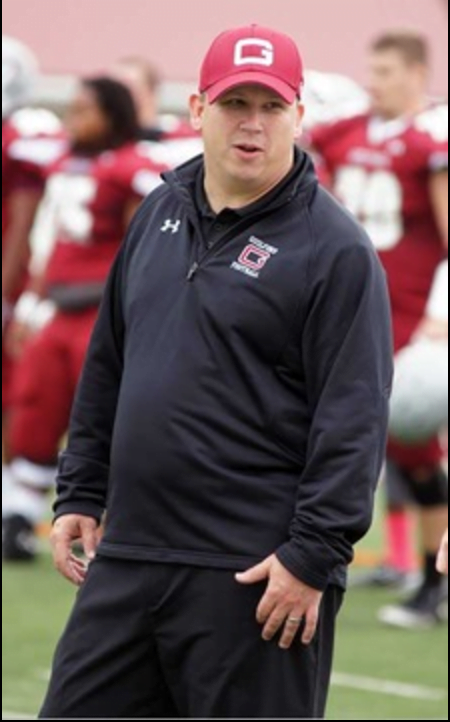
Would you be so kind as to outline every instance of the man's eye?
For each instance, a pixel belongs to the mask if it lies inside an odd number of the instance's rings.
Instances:
[[[223,102],[226,107],[235,108],[241,108],[245,106],[245,102],[241,99],[237,98],[231,98]]]

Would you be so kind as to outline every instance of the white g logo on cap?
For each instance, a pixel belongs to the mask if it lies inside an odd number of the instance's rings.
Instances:
[[[242,66],[248,64],[255,64],[269,67],[273,65],[275,52],[273,44],[269,41],[261,39],[251,38],[240,40],[235,47],[234,64],[237,66]],[[261,55],[245,55],[244,52],[246,48],[250,47],[255,48],[255,46],[261,48]]]

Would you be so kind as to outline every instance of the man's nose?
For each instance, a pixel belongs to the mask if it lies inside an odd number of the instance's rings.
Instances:
[[[262,115],[260,111],[256,109],[248,112],[241,122],[241,129],[253,133],[262,131],[263,127]]]

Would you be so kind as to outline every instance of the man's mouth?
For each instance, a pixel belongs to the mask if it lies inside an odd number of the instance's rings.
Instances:
[[[249,156],[255,156],[262,153],[263,149],[259,146],[249,143],[244,143],[240,144],[235,144],[235,148],[239,151]]]

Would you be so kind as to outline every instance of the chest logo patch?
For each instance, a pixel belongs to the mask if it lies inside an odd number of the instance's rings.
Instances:
[[[230,267],[236,271],[253,278],[257,279],[267,264],[280,250],[265,243],[253,236],[249,240],[249,242],[240,255],[237,261],[233,262]]]

